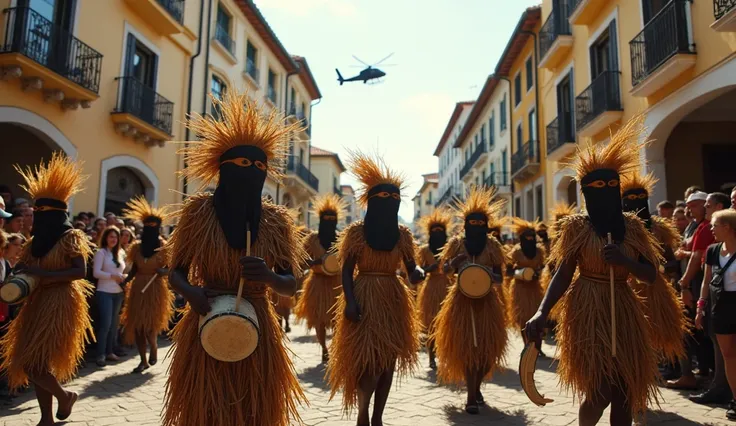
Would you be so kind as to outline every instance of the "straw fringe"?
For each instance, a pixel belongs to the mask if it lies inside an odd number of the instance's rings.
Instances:
[[[150,217],[158,218],[162,223],[169,217],[169,206],[157,207],[152,206],[144,196],[137,196],[128,201],[122,212],[125,219],[136,220],[143,222]]]
[[[419,289],[417,298],[418,316],[424,330],[428,335],[432,333],[433,329],[433,323],[440,309],[440,306],[448,293],[448,288],[450,284],[449,278],[439,270],[435,272],[429,273],[423,285]],[[432,264],[437,262],[433,254],[427,245],[423,245],[419,250],[418,257],[424,265]]]
[[[313,270],[307,275],[302,288],[302,294],[297,303],[294,313],[298,320],[306,320],[307,328],[311,329],[321,325],[331,329],[333,321],[332,310],[341,292],[342,281],[341,274],[330,276],[318,273]],[[319,242],[318,234],[314,232],[306,239],[305,248],[312,259],[321,258],[326,252]]]
[[[336,212],[339,221],[342,221],[346,217],[347,202],[341,197],[333,193],[322,195],[320,195],[314,198],[312,202],[313,205],[310,213],[318,218],[325,212]]]
[[[126,290],[126,298],[121,316],[121,323],[124,329],[123,336],[124,343],[128,345],[135,344],[136,332],[147,336],[151,334],[157,335],[163,331],[168,330],[170,321],[174,311],[174,304],[175,296],[169,287],[168,276],[157,276],[144,293],[140,292],[147,284],[158,268],[166,267],[166,253],[159,251],[145,262],[140,252],[140,242],[130,246],[128,258],[135,262],[137,269],[136,275],[131,284]]]
[[[376,376],[388,369],[396,362],[396,372],[400,380],[414,369],[418,360],[419,340],[418,336],[419,326],[414,309],[413,296],[404,280],[394,274],[404,259],[413,259],[415,249],[412,236],[408,228],[401,226],[399,244],[390,252],[373,250],[367,244],[364,238],[362,221],[352,224],[342,232],[337,242],[338,254],[342,260],[352,257],[356,260],[358,272],[354,282],[355,297],[362,314],[361,322],[353,323],[344,316],[346,301],[343,293],[335,306],[336,325],[330,350],[330,359],[326,374],[331,390],[331,399],[342,390],[343,410],[348,416],[357,403],[358,380],[365,374]],[[364,272],[378,272],[390,274],[383,276],[360,274]]]
[[[509,324],[517,330],[521,330],[525,324],[537,311],[541,303],[544,294],[545,288],[543,288],[541,279],[537,279],[530,281],[523,281],[512,278],[509,287],[508,294],[509,298],[508,311]],[[537,243],[537,251],[536,256],[532,259],[528,259],[523,253],[519,244],[517,244],[510,254],[511,262],[515,269],[529,267],[537,270],[541,270],[545,264],[545,258],[546,254],[543,245]]]
[[[485,378],[489,379],[498,368],[504,364],[508,340],[504,298],[502,294],[503,290],[494,284],[490,293],[481,299],[471,299],[462,294],[456,284],[456,277],[452,277],[452,285],[436,319],[435,332],[431,337],[436,340],[436,349],[439,360],[438,378],[441,383],[463,384],[465,380],[465,372],[469,369],[489,369]],[[482,253],[475,258],[475,263],[490,267],[502,267],[506,263],[501,245],[495,238],[489,238]],[[442,253],[442,263],[448,262],[461,253],[465,253],[464,236],[455,236],[448,243]],[[478,346],[474,347],[472,331],[472,320],[474,316]]]
[[[496,194],[496,187],[479,187],[474,185],[471,188],[465,200],[457,202],[455,210],[457,216],[463,223],[467,216],[473,213],[483,213],[487,218],[489,229],[491,226],[491,221],[495,222],[506,201],[502,199],[493,200]]]
[[[15,389],[28,385],[28,371],[35,374],[49,372],[63,383],[73,378],[83,357],[85,345],[93,335],[87,299],[93,293],[93,286],[85,280],[77,280],[69,282],[58,282],[42,284],[33,291],[21,308],[18,317],[11,322],[4,337],[0,341],[0,371],[7,371],[10,388]],[[73,258],[80,257],[87,259],[91,252],[86,236],[80,230],[71,230],[66,233],[47,255],[39,259],[32,257],[30,250],[32,239],[27,242],[21,255],[21,261],[30,265],[36,265],[49,270],[61,270],[71,268]]]
[[[445,207],[435,208],[431,213],[420,218],[417,223],[416,229],[418,233],[423,234],[428,238],[433,227],[440,226],[444,228],[447,235],[453,235],[454,231],[453,216],[451,211]]]
[[[348,158],[347,162],[348,168],[362,185],[357,191],[358,201],[362,206],[367,206],[368,198],[368,193],[370,189],[380,184],[390,184],[396,186],[402,192],[405,188],[405,176],[402,174],[391,169],[380,156],[376,154],[370,155],[357,150],[348,149]]]
[[[659,180],[651,172],[643,176],[639,173],[631,173],[621,176],[621,193],[623,194],[632,189],[644,189],[648,195],[652,193],[656,184]]]
[[[680,246],[681,241],[681,237],[674,225],[672,221],[666,219],[659,216],[651,216],[651,231],[656,239],[658,240],[662,247],[668,247],[675,250]]]
[[[79,161],[75,161],[60,152],[54,152],[49,162],[45,164],[38,165],[34,168],[28,167],[24,169],[17,165],[14,165],[15,170],[22,176],[26,184],[20,186],[29,194],[32,199],[47,198],[68,202],[71,197],[82,190],[82,186],[88,177],[82,174],[82,168],[83,162]]]

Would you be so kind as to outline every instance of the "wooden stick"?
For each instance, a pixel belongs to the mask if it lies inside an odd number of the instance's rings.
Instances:
[[[610,297],[611,299],[610,303],[611,315],[611,333],[612,355],[615,359],[617,353],[616,336],[616,326],[615,303],[615,285],[614,268],[611,264],[609,271],[610,277]],[[612,244],[612,236],[610,232],[608,234],[608,245]]]
[[[238,289],[238,291],[235,303],[235,311],[238,312],[238,310],[243,290],[245,281],[245,279],[241,277]],[[246,224],[246,256],[251,256],[251,233],[248,222]]]
[[[153,282],[158,276],[158,274],[154,274],[141,291],[141,293],[144,293]]]
[[[476,326],[474,315],[474,312],[471,305],[471,324],[472,328],[473,338],[474,347],[478,347],[477,339]]]

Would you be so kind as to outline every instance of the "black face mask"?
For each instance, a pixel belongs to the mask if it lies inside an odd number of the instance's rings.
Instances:
[[[368,204],[364,220],[364,237],[368,245],[374,250],[387,251],[391,251],[395,247],[399,240],[398,213],[401,201],[399,188],[390,184],[380,184],[375,186],[368,191]]]
[[[159,239],[161,227],[161,221],[155,217],[149,217],[145,219],[141,237],[141,252],[144,258],[149,258],[153,256],[160,245],[160,241]]]
[[[319,225],[318,236],[321,246],[328,251],[336,240],[337,212],[331,211],[324,211],[321,215]]]
[[[433,226],[430,232],[429,237],[429,247],[434,256],[436,257],[447,242],[447,236],[445,228],[440,226]]]
[[[501,240],[501,228],[499,227],[492,227],[494,228],[489,228],[488,233],[498,241],[500,242]]]
[[[541,231],[537,231],[537,234],[542,241],[542,242],[546,244],[549,240],[548,234],[547,230],[539,230]]]
[[[246,224],[250,227],[252,244],[257,240],[262,207],[261,202],[261,195],[267,174],[267,157],[261,149],[250,145],[240,145],[227,150],[220,158],[220,165],[219,182],[214,194],[214,203],[216,215],[228,243],[234,249],[246,249]]]
[[[587,213],[597,234],[604,239],[611,233],[614,241],[622,242],[625,234],[625,224],[623,215],[620,188],[619,175],[615,170],[607,169],[598,169],[584,176],[581,182],[582,190],[585,200]]]
[[[536,242],[536,234],[534,230],[529,230],[520,235],[520,246],[523,254],[529,259],[533,259],[536,255],[537,251]]]
[[[46,198],[41,198],[35,201],[34,216],[34,221],[31,233],[33,237],[31,249],[32,256],[36,258],[40,258],[46,255],[55,245],[67,231],[73,229],[67,210],[67,204],[58,200]]]
[[[651,216],[648,203],[648,192],[642,188],[637,188],[635,189],[631,189],[623,193],[622,200],[623,212],[633,212],[637,214],[637,216],[643,220],[648,228],[651,226]]]
[[[470,213],[465,219],[464,229],[465,231],[465,239],[464,243],[466,250],[470,256],[476,256],[481,254],[486,245],[489,232],[486,215],[482,213]]]

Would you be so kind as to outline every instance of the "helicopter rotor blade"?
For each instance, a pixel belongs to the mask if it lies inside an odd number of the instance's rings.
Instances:
[[[369,65],[357,57],[358,56],[353,55],[351,56],[359,62],[368,67],[371,66]]]
[[[393,56],[395,52],[393,52],[387,56],[374,64],[374,66],[381,64],[383,62]]]

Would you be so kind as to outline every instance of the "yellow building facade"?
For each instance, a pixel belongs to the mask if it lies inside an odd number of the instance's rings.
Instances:
[[[548,183],[546,197],[548,204],[558,201],[578,201],[579,188],[571,171],[563,166],[577,142],[605,142],[611,132],[633,115],[641,112],[646,114],[647,137],[653,140],[642,152],[643,171],[653,171],[660,181],[650,198],[653,204],[666,199],[682,199],[684,190],[691,185],[698,185],[708,192],[729,191],[736,183],[736,170],[728,160],[736,157],[736,98],[736,6],[733,2],[711,1],[692,2],[684,0],[659,1],[641,0],[545,0],[542,6],[544,23],[540,33],[540,61],[539,74],[548,160],[545,176]]]

